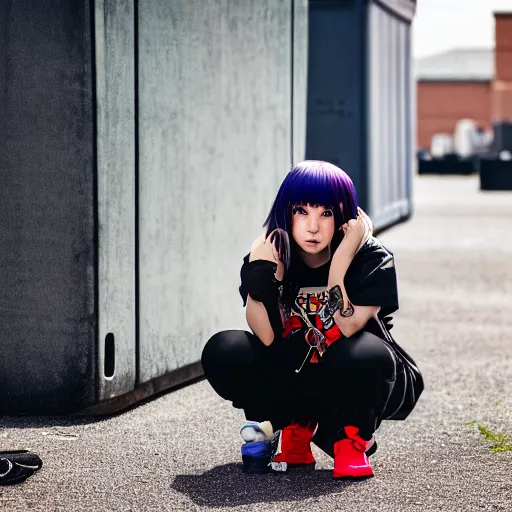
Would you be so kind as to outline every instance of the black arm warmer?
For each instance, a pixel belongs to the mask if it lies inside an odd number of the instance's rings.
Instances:
[[[247,255],[240,272],[241,284],[239,290],[245,306],[247,301],[247,295],[250,295],[253,300],[260,302],[264,305],[268,315],[270,323],[274,333],[275,339],[280,339],[283,329],[279,305],[279,297],[280,295],[279,288],[282,283],[275,278],[275,273],[277,269],[277,264],[266,260],[256,260],[250,263]]]

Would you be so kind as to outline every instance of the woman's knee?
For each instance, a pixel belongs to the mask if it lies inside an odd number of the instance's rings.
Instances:
[[[378,373],[388,379],[393,379],[396,371],[394,356],[383,340],[370,332],[361,331],[348,338],[342,338],[328,349],[326,353],[326,362],[331,366],[338,369],[342,366],[348,367],[352,370],[359,369]]]
[[[210,338],[202,350],[201,362],[207,378],[208,375],[216,370],[226,371],[229,367],[238,368],[250,363],[251,358],[250,333],[240,330],[228,330],[217,333]]]
[[[201,361],[206,378],[215,391],[224,399],[231,400],[236,407],[250,396],[252,387],[256,377],[260,374],[258,364],[261,365],[259,347],[265,347],[253,334],[240,330],[231,330],[217,333],[207,342],[203,350]]]

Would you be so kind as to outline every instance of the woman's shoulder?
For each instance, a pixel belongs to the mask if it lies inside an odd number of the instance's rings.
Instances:
[[[398,310],[397,276],[395,271],[393,254],[376,238],[372,236],[365,244],[358,253],[347,271],[345,285],[349,296],[354,304],[365,305],[378,305],[386,315]]]
[[[385,269],[389,267],[394,267],[394,255],[382,244],[380,240],[373,236],[371,236],[358,252],[355,256],[347,272],[347,281],[353,281],[360,282],[373,274],[379,269]]]
[[[386,260],[393,259],[393,254],[390,250],[385,247],[379,239],[374,236],[370,236],[366,243],[364,244],[356,255],[360,258],[365,259]]]

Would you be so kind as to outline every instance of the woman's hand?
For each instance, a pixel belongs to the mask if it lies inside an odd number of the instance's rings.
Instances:
[[[333,261],[331,267],[329,281],[338,285],[343,282],[345,274],[355,255],[373,233],[373,225],[370,219],[362,209],[358,208],[358,215],[357,219],[351,219],[340,228],[344,232],[344,237],[333,255]]]
[[[359,207],[357,207],[358,215],[358,216],[362,216],[361,217],[365,223],[368,237],[373,235],[373,224],[369,216]]]
[[[279,258],[277,248],[276,250],[275,241],[271,242],[272,237],[276,231],[275,229],[266,239],[265,236],[266,230],[253,242],[251,249],[249,260],[251,262],[255,260],[265,260],[273,262],[277,264],[277,269],[275,276],[277,280],[282,281],[284,276],[284,266]]]
[[[342,225],[340,229],[343,230],[344,236],[342,243],[343,247],[350,247],[356,253],[373,233],[373,224],[368,216],[362,209],[358,207],[358,214],[357,219],[351,219],[346,223]]]

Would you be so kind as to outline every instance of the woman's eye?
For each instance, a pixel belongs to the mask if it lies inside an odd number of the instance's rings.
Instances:
[[[322,215],[326,217],[331,217],[333,216],[333,212],[331,210],[328,210],[324,211]]]
[[[293,209],[293,213],[296,214],[298,214],[303,215],[307,213],[305,209],[301,207],[296,207]]]

